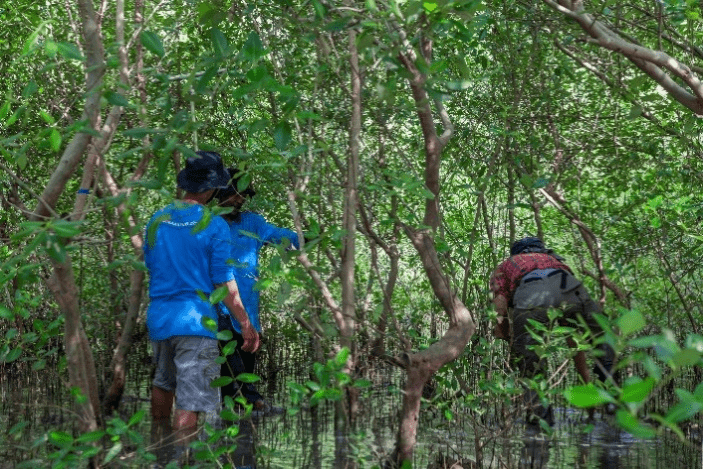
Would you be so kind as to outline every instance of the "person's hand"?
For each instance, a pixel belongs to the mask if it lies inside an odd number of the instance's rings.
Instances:
[[[496,324],[494,328],[494,336],[499,339],[509,341],[509,323],[508,318],[502,316],[498,316]]]
[[[251,323],[248,320],[246,324],[241,325],[242,333],[242,337],[244,338],[244,342],[242,346],[243,351],[252,353],[257,351],[260,345],[260,338],[258,333]]]

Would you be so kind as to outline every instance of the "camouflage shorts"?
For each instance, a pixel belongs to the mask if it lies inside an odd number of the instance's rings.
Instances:
[[[176,409],[198,412],[208,412],[216,410],[220,402],[219,389],[211,387],[210,383],[219,376],[220,366],[215,360],[219,355],[217,340],[206,337],[194,336],[177,336],[161,341],[152,341],[154,355],[153,359],[156,369],[153,385],[170,392],[175,392]]]

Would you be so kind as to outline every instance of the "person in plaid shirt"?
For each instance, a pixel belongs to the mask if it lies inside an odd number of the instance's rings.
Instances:
[[[536,237],[527,237],[515,242],[511,248],[510,256],[498,266],[491,276],[490,285],[493,295],[493,302],[499,318],[494,331],[496,337],[510,342],[512,351],[522,376],[532,378],[542,371],[544,362],[531,347],[539,343],[528,331],[529,319],[545,324],[549,323],[548,310],[555,307],[564,313],[559,321],[563,325],[587,325],[591,340],[603,333],[594,316],[601,313],[599,305],[593,301],[580,281],[576,279],[564,259],[545,247],[541,239]],[[594,372],[602,382],[606,380],[613,365],[614,351],[607,343],[597,344],[600,356],[595,359]],[[579,351],[574,358],[576,370],[586,384],[590,379],[584,353]],[[572,347],[577,344],[569,337],[568,342]]]

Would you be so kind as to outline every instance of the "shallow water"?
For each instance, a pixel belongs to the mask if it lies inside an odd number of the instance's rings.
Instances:
[[[455,404],[453,420],[427,410],[422,413],[413,467],[425,469],[439,460],[467,459],[473,461],[480,459],[483,468],[604,469],[684,469],[701,467],[700,438],[691,438],[692,443],[681,442],[674,435],[652,440],[640,440],[617,428],[611,416],[597,414],[590,427],[582,411],[565,408],[556,409],[553,433],[549,435],[516,419],[509,424],[479,423]],[[283,469],[323,469],[335,467],[334,405],[326,401],[316,407],[292,413],[283,373],[275,383],[261,384],[274,404],[285,407],[289,412],[273,415],[255,414],[250,424],[241,424],[240,433],[251,436],[250,446],[240,445],[239,452],[254,452],[258,468]],[[71,432],[72,416],[67,404],[68,398],[57,390],[57,380],[44,371],[30,379],[0,381],[1,406],[0,411],[0,468],[14,468],[17,463],[42,454],[32,443],[52,428]],[[397,427],[397,413],[401,403],[401,374],[391,373],[360,397],[360,412],[353,433],[348,436],[352,457],[360,468],[378,468],[393,449]],[[122,419],[127,420],[139,410],[149,411],[147,382],[142,375],[142,384],[130,383],[121,408]],[[107,467],[144,467],[130,461],[130,455]],[[148,439],[149,424],[148,417],[137,425],[137,430]],[[482,447],[478,458],[476,448],[478,443]]]

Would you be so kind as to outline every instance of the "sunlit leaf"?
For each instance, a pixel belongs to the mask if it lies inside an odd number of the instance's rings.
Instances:
[[[236,380],[245,383],[254,383],[260,381],[260,377],[258,375],[250,373],[242,373],[238,375],[237,374]]]
[[[224,285],[217,288],[210,294],[209,299],[210,304],[216,304],[222,302],[227,296],[229,292],[228,286]]]
[[[639,311],[635,310],[628,310],[624,315],[617,319],[617,323],[621,333],[624,337],[635,333],[639,331],[646,326],[646,322],[643,316]]]
[[[234,381],[232,377],[230,376],[222,376],[220,377],[215,379],[211,382],[210,386],[214,388],[221,387],[229,384],[233,382]]]
[[[76,440],[76,442],[85,443],[91,443],[99,440],[107,434],[104,430],[97,430],[91,432],[85,433],[79,436]]]
[[[337,354],[334,359],[334,363],[339,367],[340,367],[344,366],[347,362],[350,355],[350,350],[346,347],[342,347]]]
[[[237,345],[237,341],[233,340],[231,340],[223,347],[222,348],[221,354],[226,357],[232,354],[233,354],[236,349]]]
[[[57,46],[58,53],[62,56],[67,59],[82,61],[84,60],[84,58],[75,44],[71,43],[63,42],[59,42]]]
[[[652,390],[655,384],[655,380],[651,377],[642,381],[624,386],[620,398],[621,401],[626,402],[641,402],[647,397]]]
[[[73,440],[72,436],[67,433],[59,431],[50,431],[49,434],[49,441],[57,446],[61,447],[72,444]]]
[[[636,437],[641,438],[653,438],[656,434],[656,430],[649,425],[642,423],[632,414],[624,410],[618,410],[616,414],[616,420],[621,427]]]
[[[603,389],[596,387],[592,384],[575,386],[564,390],[564,397],[573,405],[580,407],[592,407],[607,403],[614,402],[615,400],[608,392]]]
[[[123,444],[119,441],[112,446],[106,455],[104,460],[104,464],[109,462],[117,456],[122,450]]]
[[[216,333],[218,329],[218,326],[217,321],[207,316],[203,316],[201,319],[201,324],[208,330]]]
[[[132,426],[140,422],[144,419],[145,413],[146,412],[142,409],[133,414],[132,416],[128,422],[127,425],[131,427]]]

